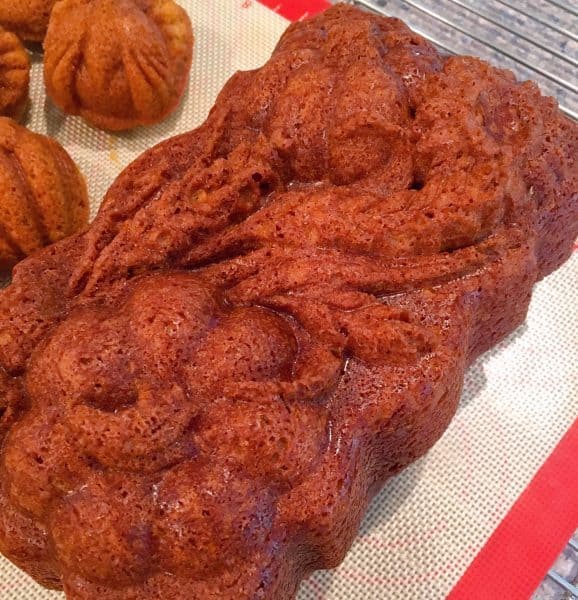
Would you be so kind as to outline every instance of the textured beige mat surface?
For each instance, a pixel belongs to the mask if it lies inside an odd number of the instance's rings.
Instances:
[[[317,574],[303,585],[298,600],[335,600],[442,599],[448,593],[578,413],[578,255],[561,270],[537,286],[527,323],[516,333],[473,366],[468,373],[460,410],[446,434],[428,455],[389,484],[372,504],[358,539],[344,564],[334,572]],[[53,135],[67,148],[87,177],[94,215],[100,199],[118,172],[145,149],[169,136],[191,129],[203,121],[222,85],[235,70],[255,68],[265,62],[287,22],[252,0],[179,0],[190,13],[196,33],[196,50],[188,93],[181,109],[164,124],[116,136],[92,129],[77,118],[63,116],[45,97],[42,81],[41,55],[34,58],[31,114],[27,124],[32,129]],[[6,561],[0,560],[0,600],[38,600],[63,599],[62,595],[44,591]]]

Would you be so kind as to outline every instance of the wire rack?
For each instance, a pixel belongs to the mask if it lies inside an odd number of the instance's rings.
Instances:
[[[533,596],[532,600],[565,600],[578,598],[578,586],[571,582],[578,580],[578,530],[572,539],[556,561],[552,568],[548,573],[546,577]]]
[[[481,57],[493,63],[513,70],[521,80],[530,79],[536,81],[545,93],[557,98],[562,111],[572,118],[578,121],[578,0],[349,0],[349,3],[384,14],[401,18],[417,32],[430,40],[443,51],[450,54],[469,54]]]
[[[568,593],[570,598],[574,599],[578,598],[578,588],[554,570],[550,570],[548,573],[548,577],[553,581],[560,587]]]

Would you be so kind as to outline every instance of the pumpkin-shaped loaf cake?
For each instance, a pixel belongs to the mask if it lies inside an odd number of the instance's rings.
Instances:
[[[57,0],[0,0],[0,24],[16,34],[21,38],[28,41],[43,41],[47,28],[51,11],[54,5]]]
[[[158,122],[174,111],[183,95],[192,59],[193,35],[190,20],[185,11],[171,0],[60,0],[52,14],[46,39],[44,68],[47,91],[55,103],[66,113],[81,116],[96,127],[111,130],[122,130]]]
[[[30,74],[30,61],[26,50],[19,39],[14,33],[7,31],[0,27],[0,115],[11,117],[18,120],[22,117],[27,106]]]
[[[73,233],[86,225],[88,220],[88,198],[85,182],[80,172],[66,151],[55,141],[45,136],[33,133],[8,118],[0,117],[0,272],[5,273],[19,260],[39,249]]]
[[[534,284],[569,258],[578,232],[578,125],[561,114],[553,99],[542,96],[537,86],[471,57],[443,55],[398,20],[381,17],[341,4],[313,19],[291,24],[268,63],[257,70],[234,74],[202,126],[156,146],[127,168],[110,188],[91,227],[19,264],[11,285],[0,293],[0,552],[47,587],[65,591],[68,600],[293,600],[300,581],[315,569],[335,568],[347,553],[370,499],[390,477],[425,453],[439,439],[456,412],[466,367],[524,322]]]

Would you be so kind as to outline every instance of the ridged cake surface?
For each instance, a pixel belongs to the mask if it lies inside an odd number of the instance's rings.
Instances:
[[[44,73],[47,92],[58,107],[68,114],[79,115],[98,128],[113,130],[125,130],[141,125],[150,125],[161,121],[176,109],[184,93],[191,65],[193,45],[193,34],[190,20],[185,10],[172,0],[60,0],[53,9],[44,45]]]
[[[19,120],[23,117],[27,107],[28,101],[30,73],[30,61],[27,51],[15,33],[4,30],[0,25],[0,115]]]
[[[32,132],[6,117],[0,117],[0,274],[5,275],[19,261],[27,256],[84,228],[88,224],[89,203],[85,181],[77,166],[63,147],[52,138]]]

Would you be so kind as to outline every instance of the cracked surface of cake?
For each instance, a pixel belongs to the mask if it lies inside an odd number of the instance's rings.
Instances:
[[[165,142],[144,154],[116,180],[89,230],[49,248],[18,266],[11,286],[0,295],[0,374],[1,406],[0,550],[44,585],[61,589],[73,600],[292,598],[300,580],[313,570],[337,566],[348,549],[369,500],[388,478],[427,451],[443,432],[455,412],[465,367],[524,320],[533,284],[567,259],[577,232],[577,129],[533,83],[517,83],[511,74],[469,57],[444,57],[402,23],[340,6],[317,18],[290,26],[268,63],[257,71],[238,73],[226,84],[206,122],[198,129]]]

